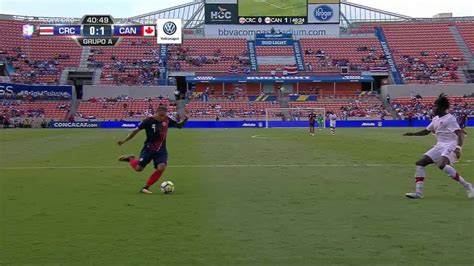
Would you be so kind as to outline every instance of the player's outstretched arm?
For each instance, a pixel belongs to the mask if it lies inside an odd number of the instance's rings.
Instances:
[[[189,119],[188,115],[186,114],[183,121],[179,123],[172,119],[170,119],[170,125],[179,129],[183,128],[185,124],[186,124]]]
[[[414,132],[405,133],[404,136],[425,136],[430,134],[432,132],[426,129],[423,130],[418,132],[412,133]]]
[[[117,144],[120,146],[124,144],[135,137],[141,129],[139,128],[137,128],[133,130],[126,138],[126,139],[118,141]]]

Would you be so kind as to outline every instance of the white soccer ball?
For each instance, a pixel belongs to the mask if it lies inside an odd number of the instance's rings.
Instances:
[[[160,186],[161,191],[165,194],[168,194],[173,192],[175,188],[174,184],[170,181],[167,181],[163,182]]]

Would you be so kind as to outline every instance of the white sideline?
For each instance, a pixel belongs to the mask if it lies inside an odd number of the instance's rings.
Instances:
[[[414,163],[406,164],[240,164],[218,165],[171,165],[167,167],[172,168],[276,168],[280,167],[285,168],[313,167],[385,167],[408,166],[414,166]],[[129,168],[129,166],[120,166],[115,166],[36,166],[14,167],[0,167],[0,170],[29,170],[52,169],[120,169]],[[470,166],[474,164],[469,163],[460,163],[455,165],[466,166]]]

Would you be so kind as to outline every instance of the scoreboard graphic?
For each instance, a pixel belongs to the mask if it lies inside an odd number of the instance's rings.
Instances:
[[[293,25],[316,24],[339,24],[340,14],[340,0],[206,0],[205,11],[205,24],[211,25],[222,24],[246,25],[250,24],[265,25]]]
[[[114,24],[114,20],[112,16],[108,15],[85,15],[81,20],[81,25],[39,25],[39,36],[75,37],[76,41],[82,46],[113,46],[117,44],[121,37],[150,37],[157,38],[156,25],[120,25]]]

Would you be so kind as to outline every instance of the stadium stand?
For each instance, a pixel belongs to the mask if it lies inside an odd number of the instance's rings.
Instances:
[[[293,47],[271,47],[263,46],[259,46],[256,48],[256,52],[257,56],[293,56]]]
[[[334,71],[336,66],[337,68],[347,66],[352,71],[364,71],[382,67],[386,69],[387,63],[381,49],[379,42],[375,37],[365,38],[344,38],[332,38],[310,39],[302,39],[301,42],[305,62],[311,64],[314,71]]]
[[[419,22],[415,23],[397,23],[381,24],[393,52],[395,59],[406,83],[419,83],[423,84],[436,83],[452,83],[461,82],[457,72],[458,67],[466,64],[463,54],[457,44],[449,28],[450,23],[432,23]]]
[[[169,54],[168,64],[171,70],[178,71],[218,72],[235,74],[248,72],[249,64],[246,48],[247,41],[243,39],[193,38],[191,39],[184,39],[183,44],[170,46],[168,50]]]
[[[14,100],[3,100],[0,105],[0,116],[12,118],[41,118],[66,119],[70,106],[68,105],[71,103],[64,101],[36,101]]]
[[[362,118],[379,118],[384,117],[390,115],[385,109],[381,100],[376,97],[369,96],[355,99],[350,98],[346,98],[332,99],[331,98],[321,99],[315,102],[293,102],[289,103],[289,108],[326,108],[326,112],[333,112],[337,114],[340,118],[345,119],[357,117]]]
[[[74,40],[67,38],[61,38],[47,37],[35,38],[39,32],[36,31],[32,39],[25,39],[22,35],[22,27],[24,23],[20,21],[8,20],[0,20],[0,49],[6,58],[8,63],[12,64],[15,70],[11,75],[11,80],[18,83],[37,84],[57,84],[59,80],[62,70],[67,67],[78,67],[81,54],[81,48],[76,44]]]
[[[395,99],[391,102],[392,107],[400,118],[403,118],[411,116],[412,117],[419,120],[424,119],[431,119],[433,115],[432,109],[433,103],[436,99],[436,97],[402,97]],[[454,114],[466,113],[470,116],[474,115],[474,97],[469,97],[450,97],[451,105],[450,112]]]
[[[265,118],[265,109],[270,108],[276,108],[280,107],[280,103],[270,102],[211,102],[213,103],[205,102],[190,102],[186,107],[187,110],[192,118],[209,119],[215,119],[216,117],[223,118]]]
[[[114,47],[91,48],[91,54],[88,59],[88,66],[95,68],[102,68],[101,79],[101,84],[149,85],[155,85],[160,76],[160,72],[159,68],[162,64],[159,59],[159,47],[156,43],[149,39],[141,38],[124,38],[120,44]]]
[[[474,22],[472,21],[468,21],[470,22],[459,22],[456,24],[465,42],[470,49],[471,53],[474,53]]]
[[[123,120],[121,119],[135,120],[142,119],[147,116],[153,114],[157,106],[163,105],[169,108],[170,113],[176,111],[175,105],[173,107],[168,99],[152,99],[148,98],[144,99],[131,99],[125,96],[120,97],[112,98],[90,99],[89,101],[85,101],[80,104],[79,109],[76,115],[76,119],[88,119],[111,120]]]

